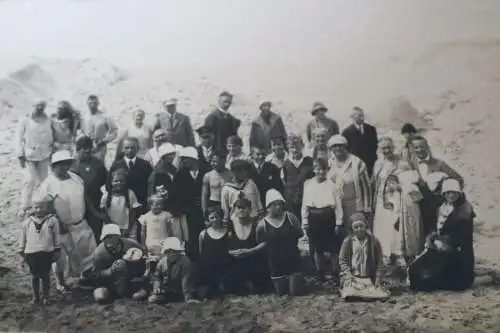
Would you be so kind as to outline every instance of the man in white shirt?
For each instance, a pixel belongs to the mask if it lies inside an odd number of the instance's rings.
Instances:
[[[30,115],[20,120],[17,138],[17,154],[21,167],[27,169],[28,173],[28,177],[25,183],[22,193],[21,207],[18,215],[23,217],[31,205],[31,200],[34,190],[47,178],[50,165],[50,159],[52,152],[54,140],[53,131],[53,124],[51,118],[45,113],[46,105],[45,101],[40,100],[35,103],[34,108]]]

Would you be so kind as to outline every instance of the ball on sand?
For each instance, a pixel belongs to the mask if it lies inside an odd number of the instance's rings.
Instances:
[[[109,301],[109,292],[107,288],[106,288],[100,287],[102,288],[96,288],[93,293],[95,301],[100,304],[103,304]]]

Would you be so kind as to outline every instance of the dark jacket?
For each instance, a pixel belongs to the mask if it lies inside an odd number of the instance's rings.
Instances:
[[[277,189],[280,193],[284,194],[284,188],[282,180],[280,176],[280,169],[275,165],[269,162],[264,162],[262,166],[260,172],[254,164],[250,171],[250,177],[254,182],[257,186],[260,196],[263,207],[265,207],[265,200],[267,191],[271,189]]]
[[[157,193],[157,187],[162,186],[168,191],[168,197],[165,203],[165,210],[175,215],[175,216],[179,216],[180,210],[177,204],[177,198],[175,194],[174,187],[175,168],[171,165],[165,165],[165,161],[161,160],[160,161],[153,170],[153,171],[147,183],[148,185],[148,195],[150,196]]]
[[[146,161],[138,157],[137,157],[134,164],[132,168],[129,168],[124,158],[119,159],[113,163],[110,169],[110,174],[115,170],[122,168],[128,170],[128,184],[130,188],[135,194],[139,202],[143,207],[147,207],[148,191],[148,181],[153,171],[152,166]]]
[[[221,150],[226,152],[226,146],[227,140],[230,136],[237,135],[239,128],[241,124],[241,121],[229,113],[224,113],[218,109],[215,109],[206,117],[204,125],[212,129],[214,136],[214,143],[216,147]]]
[[[199,168],[203,175],[207,173],[212,170],[212,168],[209,160],[206,159],[203,153],[203,149],[201,145],[198,145],[197,147],[199,164]],[[216,149],[215,146],[211,148],[213,149],[212,150],[211,153],[214,154]]]
[[[429,236],[427,241],[429,248],[424,251],[410,266],[410,280],[412,289],[429,291],[438,289],[451,290],[463,290],[469,288],[472,284],[474,280],[474,270],[475,262],[473,246],[473,222],[476,215],[471,205],[466,199],[463,194],[454,205],[454,209],[443,224],[441,228]],[[439,239],[449,246],[449,251],[439,251],[434,248],[433,243],[434,239]]]
[[[365,123],[363,133],[353,124],[352,124],[343,130],[342,135],[347,139],[351,153],[352,153],[361,159],[366,164],[370,177],[372,174],[374,165],[377,158],[378,141],[378,137],[376,129],[374,126]]]

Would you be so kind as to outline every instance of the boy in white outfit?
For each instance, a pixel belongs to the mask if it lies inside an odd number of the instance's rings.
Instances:
[[[35,109],[30,115],[21,119],[18,130],[17,143],[17,154],[21,167],[27,169],[29,175],[25,183],[22,194],[21,208],[18,215],[23,217],[31,205],[31,201],[34,190],[47,178],[50,165],[50,159],[53,149],[53,126],[52,119],[45,113],[46,105],[45,101],[40,100],[34,104]]]

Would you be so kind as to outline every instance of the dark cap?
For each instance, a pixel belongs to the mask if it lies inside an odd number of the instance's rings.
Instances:
[[[202,125],[196,129],[196,132],[200,135],[206,134],[213,133],[213,129],[206,125]]]

